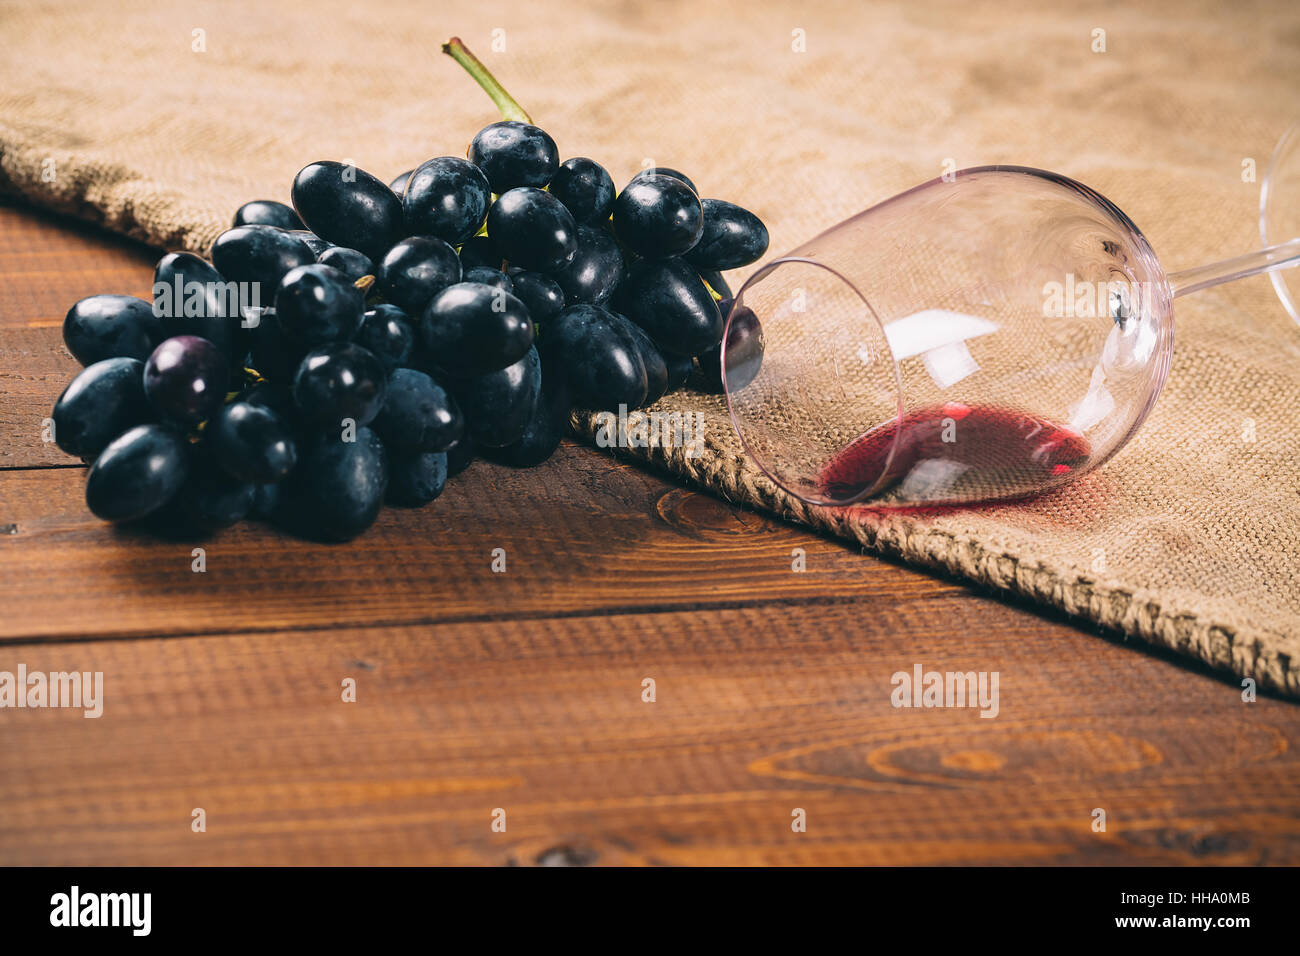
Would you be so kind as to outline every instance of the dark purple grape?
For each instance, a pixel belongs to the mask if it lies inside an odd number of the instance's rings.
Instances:
[[[705,351],[720,341],[722,333],[722,317],[713,299],[694,269],[680,258],[661,260],[641,260],[633,263],[621,290],[624,294],[620,302],[627,317],[644,329],[664,353],[690,356]]]
[[[270,200],[255,200],[246,203],[237,210],[233,222],[233,227],[258,224],[272,226],[287,230],[300,230],[305,228],[303,222],[293,208],[281,202]]]
[[[276,382],[290,382],[308,348],[283,332],[278,316],[273,311],[260,318],[258,324],[252,331],[249,359],[252,367],[261,375]]]
[[[694,370],[694,360],[692,356],[676,355],[661,352],[666,365],[668,375],[665,394],[675,391],[686,383]]]
[[[599,164],[583,156],[567,160],[561,164],[550,182],[548,191],[569,209],[577,223],[593,225],[602,223],[608,219],[615,199],[615,188],[609,173]]]
[[[500,447],[514,443],[522,438],[533,415],[540,393],[542,376],[540,358],[535,348],[530,348],[523,358],[506,368],[468,379],[453,381],[456,398],[466,417],[468,425],[468,437],[477,447]]]
[[[488,232],[496,246],[510,263],[529,270],[551,272],[567,265],[577,252],[577,227],[571,213],[556,199],[548,193],[532,187],[517,187],[499,196],[488,215]]]
[[[165,420],[188,426],[206,420],[222,406],[230,376],[229,361],[212,342],[196,336],[176,336],[161,343],[145,363],[143,374],[144,391],[155,411]]]
[[[500,448],[485,449],[485,455],[495,461],[517,468],[533,467],[549,459],[559,446],[567,429],[572,407],[572,396],[566,379],[559,369],[548,363],[544,363],[540,397],[520,440]]]
[[[446,451],[448,462],[448,478],[454,477],[464,471],[474,459],[475,450],[471,439],[467,435]]]
[[[383,366],[377,358],[365,349],[352,343],[330,345],[310,352],[303,359],[294,378],[293,391],[295,401],[306,422],[321,430],[332,432],[343,428],[347,419],[359,426],[368,425],[383,407],[387,377]]]
[[[304,452],[298,466],[282,486],[276,517],[297,533],[313,539],[338,542],[353,539],[373,524],[381,509],[389,479],[388,458],[381,439],[370,428],[358,428],[351,442],[329,432],[318,437]]]
[[[90,365],[110,358],[123,357],[146,360],[162,337],[161,323],[150,302],[130,296],[104,294],[81,299],[67,312],[63,326],[63,339],[70,353],[83,365]]]
[[[264,380],[254,384],[239,395],[238,400],[270,409],[274,412],[287,424],[296,429],[299,422],[300,412],[293,398],[291,385]]]
[[[618,316],[621,320],[620,331],[626,336],[631,338],[636,345],[646,370],[647,382],[647,390],[643,405],[649,405],[655,402],[667,392],[669,383],[669,371],[664,356],[645,331],[622,316]]]
[[[163,339],[181,335],[195,335],[209,340],[233,360],[243,358],[238,354],[246,349],[248,336],[241,331],[242,308],[260,308],[265,303],[241,301],[237,284],[226,281],[212,265],[193,254],[181,252],[167,254],[156,264],[153,287],[154,311],[160,320]]]
[[[652,176],[667,176],[678,180],[687,185],[698,196],[699,190],[691,179],[679,171],[668,167],[651,167],[641,171],[633,178],[632,182]]]
[[[296,446],[296,450],[300,457],[302,448],[316,436],[316,429],[305,420],[293,397],[292,385],[280,382],[261,381],[244,390],[238,397],[238,401],[267,408],[276,414],[289,429]]]
[[[699,239],[703,229],[703,213],[700,201],[693,191],[680,180],[665,175],[648,175],[634,179],[615,200],[612,219],[614,231],[621,243],[637,255],[647,259],[661,259],[681,255],[693,247]]]
[[[137,520],[166,505],[177,493],[185,481],[188,465],[184,437],[167,426],[144,424],[130,429],[108,444],[89,471],[86,488],[86,499],[89,509],[100,519],[116,522]]]
[[[534,338],[534,328],[526,306],[513,295],[480,283],[462,282],[444,289],[431,301],[422,318],[419,329],[422,344],[430,359],[440,367],[456,375],[476,375],[505,368],[519,361],[531,348]]]
[[[223,407],[210,421],[205,431],[205,441],[214,462],[232,477],[240,481],[260,484],[279,481],[291,471],[297,460],[297,449],[290,425],[271,409],[263,405],[242,401],[237,401]]]
[[[586,408],[613,410],[624,404],[630,409],[638,407],[644,402],[648,388],[646,368],[636,341],[624,329],[625,320],[600,306],[580,304],[567,307],[549,323],[544,344],[549,359],[562,368],[576,402]]]
[[[477,283],[491,286],[504,292],[513,292],[513,283],[509,276],[497,269],[485,266],[476,266],[464,271],[463,281]]]
[[[308,245],[292,233],[266,225],[239,226],[223,233],[214,241],[211,252],[212,263],[224,278],[233,282],[255,284],[246,294],[246,300],[255,294],[260,305],[269,305],[283,277],[294,268],[316,262],[316,255]]]
[[[384,296],[411,315],[418,315],[439,292],[461,280],[461,263],[454,249],[443,240],[431,237],[412,237],[395,244],[382,259],[376,271],[377,285]]]
[[[273,519],[279,510],[282,486],[278,483],[255,485],[253,504],[249,511],[249,516],[253,518],[268,521]]]
[[[615,290],[624,273],[623,255],[614,238],[605,229],[580,224],[576,229],[577,251],[570,263],[552,274],[564,293],[566,304],[600,304],[608,300]]]
[[[494,193],[501,194],[517,186],[544,187],[558,170],[558,151],[554,140],[543,130],[533,125],[517,121],[502,121],[485,127],[474,138],[469,149],[469,160],[483,171]]]
[[[410,168],[396,177],[389,183],[389,187],[399,199],[404,196],[405,190],[410,178],[416,170]]]
[[[399,368],[389,378],[384,406],[374,422],[373,428],[384,440],[386,446],[395,451],[442,452],[454,445],[464,434],[464,419],[454,398],[427,374],[413,369]]]
[[[375,355],[389,373],[408,362],[413,352],[415,336],[410,317],[398,307],[390,304],[380,304],[365,313],[363,324],[354,338],[355,342]]]
[[[324,239],[334,244],[358,250],[373,260],[378,260],[400,237],[403,231],[401,202],[387,185],[372,175],[353,166],[333,161],[320,161],[304,167],[295,178],[292,190],[293,205],[308,228]]]
[[[325,264],[315,263],[295,268],[285,276],[275,296],[275,313],[283,333],[299,345],[308,348],[351,339],[360,327],[364,316],[364,295],[345,274]]]
[[[350,280],[355,281],[365,276],[375,274],[375,265],[370,258],[357,250],[339,246],[332,246],[318,255],[318,261],[337,270]]]
[[[559,284],[553,279],[540,273],[520,270],[511,276],[515,296],[525,304],[535,324],[543,322],[557,314],[565,306],[564,293]]]
[[[407,233],[412,235],[433,236],[455,245],[466,242],[476,234],[483,225],[490,205],[491,188],[482,171],[472,163],[456,157],[439,157],[426,162],[416,169],[408,182],[403,200],[403,213]]]
[[[736,391],[749,385],[761,370],[764,347],[762,329],[754,312],[743,305],[733,311],[731,299],[726,299],[719,303],[724,315],[732,311],[727,332],[727,390]],[[722,343],[719,343],[696,357],[696,361],[709,388],[720,393],[724,390],[722,370]]]
[[[468,240],[460,247],[459,254],[463,269],[467,269],[477,266],[486,266],[496,269],[501,269],[504,257],[488,235],[479,235]]]
[[[703,228],[699,241],[683,257],[699,270],[726,270],[739,268],[757,261],[767,250],[769,242],[768,231],[760,219],[744,208],[722,200],[702,199]]]
[[[207,534],[236,524],[248,515],[254,504],[257,485],[233,477],[218,467],[204,446],[192,446],[189,451],[188,477],[164,511],[168,532]]]
[[[447,454],[439,452],[393,452],[390,462],[390,476],[386,497],[388,504],[406,507],[420,507],[436,499],[443,492],[448,476]]]
[[[135,358],[119,357],[96,362],[82,370],[63,391],[53,408],[54,437],[58,447],[70,455],[89,461],[97,457],[112,440],[130,428],[154,420],[154,413],[143,391],[143,363]]]

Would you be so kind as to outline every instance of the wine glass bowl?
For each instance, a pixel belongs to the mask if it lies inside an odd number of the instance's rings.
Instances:
[[[998,166],[968,169],[915,187],[841,223],[755,273],[736,294],[724,334],[722,365],[730,416],[748,454],[779,487],[811,504],[935,505],[1020,498],[1059,486],[1098,466],[1127,441],[1148,414],[1169,372],[1173,341],[1171,287],[1149,244],[1127,216],[1097,192],[1063,176],[1030,168]],[[756,318],[762,330],[762,360],[755,375],[753,349],[732,349],[734,324]]]

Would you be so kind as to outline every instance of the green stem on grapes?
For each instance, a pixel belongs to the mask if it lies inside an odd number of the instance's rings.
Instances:
[[[462,66],[490,97],[499,110],[503,120],[514,120],[532,124],[532,120],[528,114],[505,89],[482,62],[475,57],[458,37],[452,37],[448,42],[442,45],[442,51]]]

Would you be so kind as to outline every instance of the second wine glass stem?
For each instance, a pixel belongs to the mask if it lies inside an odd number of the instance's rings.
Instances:
[[[1300,265],[1300,237],[1241,256],[1169,274],[1168,278],[1174,297],[1179,296],[1249,276],[1275,271]]]

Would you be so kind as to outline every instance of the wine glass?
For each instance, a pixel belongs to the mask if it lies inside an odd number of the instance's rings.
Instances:
[[[740,289],[727,316],[722,359],[726,397],[733,424],[748,454],[779,487],[807,503],[824,505],[927,506],[1024,498],[1061,486],[1102,465],[1137,431],[1154,405],[1172,364],[1174,298],[1227,281],[1300,263],[1297,190],[1283,216],[1282,186],[1300,179],[1300,131],[1293,129],[1278,146],[1264,191],[1264,250],[1183,272],[1166,273],[1139,228],[1116,206],[1091,188],[1061,175],[1027,167],[990,166],[967,169],[927,182],[852,217],[757,271]],[[1273,274],[1291,315],[1300,292]]]

